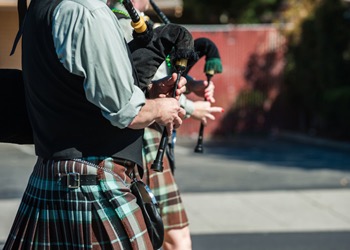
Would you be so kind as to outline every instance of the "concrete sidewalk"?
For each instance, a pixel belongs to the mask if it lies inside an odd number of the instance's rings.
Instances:
[[[192,235],[203,234],[242,233],[277,232],[287,232],[350,231],[350,189],[333,189],[331,190],[317,190],[246,192],[210,193],[185,193],[182,195],[189,219],[191,223],[190,227]],[[4,242],[6,238],[11,226],[20,201],[19,199],[2,199],[0,203],[1,210],[0,217],[1,224],[0,229],[0,242]]]
[[[350,190],[319,190],[297,191],[281,191],[218,193],[192,193],[183,194],[183,198],[191,224],[190,227],[192,234],[249,233],[274,232],[307,232],[330,231],[350,231]]]

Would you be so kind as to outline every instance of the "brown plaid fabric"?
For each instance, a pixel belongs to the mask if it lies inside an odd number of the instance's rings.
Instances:
[[[105,158],[100,165],[104,169],[99,169],[86,163],[71,160],[63,161],[45,161],[38,159],[28,184],[4,249],[21,249],[25,250],[36,249],[55,249],[59,250],[66,249],[78,250],[87,249],[119,249],[123,250],[130,249],[148,250],[153,248],[148,235],[141,211],[136,203],[136,199],[130,192],[129,185],[131,180],[126,173],[126,168],[113,162],[113,158]],[[83,174],[98,174],[98,185],[87,185],[74,189],[70,189],[62,182],[58,174],[65,174],[72,172]],[[101,162],[96,157],[96,161]]]
[[[172,173],[170,167],[167,157],[164,155],[163,164],[164,169],[163,172],[155,172],[150,168],[156,156],[161,136],[161,133],[155,128],[146,128],[143,139],[143,159],[145,168],[144,172],[143,181],[148,184],[160,205],[160,210],[165,229],[175,229],[182,228],[189,225],[188,220],[181,198],[179,190]]]

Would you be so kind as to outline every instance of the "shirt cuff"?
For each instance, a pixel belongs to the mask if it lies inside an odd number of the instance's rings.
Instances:
[[[185,119],[186,118],[187,118],[191,116],[194,111],[194,105],[193,101],[189,100],[185,95],[181,95],[179,101],[181,107],[185,109],[186,113]]]
[[[145,103],[146,99],[144,94],[141,89],[135,86],[134,92],[133,93],[128,103],[123,107],[116,113],[111,113],[104,111],[102,111],[103,116],[110,121],[112,125],[122,129],[128,127],[128,126],[138,114],[141,108]]]

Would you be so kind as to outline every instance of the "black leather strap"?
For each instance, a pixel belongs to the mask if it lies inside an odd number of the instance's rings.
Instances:
[[[19,30],[20,28],[23,24],[24,18],[27,11],[27,1],[25,0],[18,0],[18,4],[17,8],[18,12],[19,26]]]
[[[16,49],[18,43],[21,37],[23,30],[23,25],[25,17],[27,10],[27,1],[25,0],[18,0],[17,5],[18,15],[19,29],[15,38],[12,49],[10,55],[13,55]]]
[[[13,46],[10,53],[10,56],[14,54],[18,43],[22,35],[24,27],[24,24],[27,12],[28,11],[27,0],[17,0],[17,6],[18,16],[19,28],[14,41]],[[53,10],[59,4],[61,0],[55,0],[53,3]],[[31,0],[30,5],[33,4],[34,0]]]
[[[65,186],[69,188],[77,188],[81,186],[90,185],[98,185],[99,183],[99,179],[98,181],[97,175],[81,175],[78,173],[70,173],[66,174],[61,174],[58,176],[59,182],[60,180],[61,185]]]

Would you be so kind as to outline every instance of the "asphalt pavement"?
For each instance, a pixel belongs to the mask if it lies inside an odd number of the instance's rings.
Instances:
[[[244,137],[240,136],[220,141],[204,141],[204,154],[194,154],[195,139],[178,138],[175,150],[176,156],[176,164],[175,177],[180,188],[189,219],[194,250],[224,250],[228,249],[249,250],[350,250],[350,148],[348,144],[335,144],[335,143],[288,136],[277,136]],[[0,246],[5,242],[35,159],[32,146],[24,146],[9,144],[0,144]]]
[[[193,244],[193,249],[198,250],[218,249],[261,250],[350,250],[350,153],[349,144],[333,142],[289,134],[281,134],[277,136],[249,137],[237,137],[221,141],[211,141],[204,144],[204,154],[193,154],[195,143],[190,140],[178,140],[177,155],[177,168],[175,176],[182,192],[185,205],[190,219]]]

